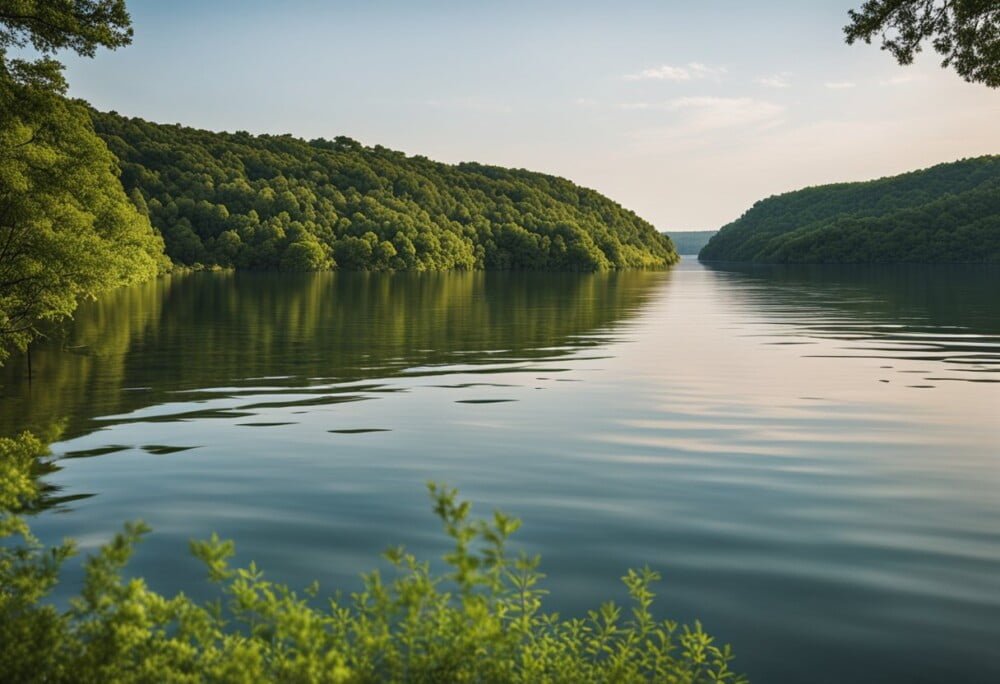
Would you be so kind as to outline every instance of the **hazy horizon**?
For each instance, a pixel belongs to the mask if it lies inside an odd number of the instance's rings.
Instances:
[[[95,107],[155,121],[209,129],[331,138],[341,135],[446,162],[475,161],[557,174],[602,192],[665,231],[712,230],[732,221],[759,199],[809,185],[873,179],[972,156],[1000,153],[1000,98],[995,90],[962,81],[953,71],[939,68],[937,55],[925,52],[912,67],[901,67],[875,46],[846,46],[842,33],[847,11],[861,1],[769,2],[750,7],[732,1],[707,6],[639,1],[619,3],[614,10],[590,2],[514,3],[469,6],[448,1],[425,3],[419,8],[391,0],[358,4],[303,1],[276,6],[260,2],[198,4],[184,0],[169,4],[133,0],[134,45],[89,60],[65,56],[71,95],[88,100]]]

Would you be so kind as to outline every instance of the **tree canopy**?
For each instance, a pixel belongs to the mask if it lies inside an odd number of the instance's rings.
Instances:
[[[70,315],[81,298],[92,296],[114,286],[153,276],[164,265],[162,240],[125,194],[118,179],[117,161],[95,134],[86,108],[65,98],[60,64],[45,55],[63,47],[91,56],[98,46],[116,47],[129,41],[128,17],[121,2],[62,1],[40,2],[11,0],[0,3],[0,362],[11,347],[24,349],[37,332],[38,323]],[[34,60],[8,58],[7,49],[30,46],[43,56]]]
[[[868,182],[835,184],[804,189],[759,201],[738,220],[722,228],[700,252],[699,259],[709,261],[793,263],[980,262],[1000,263],[1000,156],[985,156]]]
[[[62,49],[69,49],[81,55],[92,57],[99,46],[113,49],[130,44],[132,36],[131,21],[123,0],[4,0],[0,5],[0,51],[12,47],[24,47],[29,45],[39,52],[47,54]]]
[[[114,49],[130,44],[132,35],[131,21],[123,0],[0,0],[0,73],[6,88],[12,83],[62,93],[66,89],[61,73],[62,65],[49,56],[60,50],[69,50],[83,56],[93,57],[99,47]],[[30,48],[39,55],[36,59],[13,58],[9,55],[10,49]]]
[[[953,67],[967,82],[979,82],[993,88],[1000,87],[1000,2],[990,0],[867,0],[860,9],[849,11],[850,22],[844,29],[849,45],[860,39],[869,45],[876,36],[882,40],[882,49],[891,53],[901,65],[911,65],[925,41],[929,41],[936,52],[943,56],[942,67]]]
[[[602,195],[555,176],[470,163],[447,165],[378,146],[368,147],[346,137],[306,141],[287,135],[251,135],[245,132],[218,133],[94,112],[95,129],[121,161],[123,187],[148,211],[154,226],[162,233],[170,259],[183,265],[214,265],[250,269],[322,270],[334,267],[347,270],[541,269],[591,271],[625,268],[660,268],[677,261],[672,243],[647,222]]]

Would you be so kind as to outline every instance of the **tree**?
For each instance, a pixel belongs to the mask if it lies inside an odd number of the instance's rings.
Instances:
[[[0,111],[3,115],[0,127],[0,361],[9,347],[24,349],[36,334],[39,322],[69,316],[81,298],[91,297],[108,288],[154,276],[162,264],[162,240],[126,196],[116,176],[114,158],[92,129],[85,108],[59,97],[49,97],[47,105],[20,116],[10,100],[23,101],[16,94],[23,86],[2,88]]]
[[[0,4],[0,51],[5,53],[11,47],[23,48],[29,45],[41,54],[50,54],[62,49],[68,49],[87,57],[93,57],[98,47],[114,49],[130,44],[132,36],[131,21],[123,0],[3,0]]]
[[[280,266],[281,270],[296,271],[312,271],[325,270],[331,268],[332,262],[321,244],[314,238],[303,237],[302,239],[291,243],[286,249],[282,257]]]
[[[61,65],[48,56],[60,50],[71,50],[83,56],[92,57],[99,46],[114,49],[130,44],[132,36],[131,21],[123,0],[0,0],[0,75],[7,80],[19,84],[61,93],[66,89],[61,74]],[[19,49],[29,47],[42,56],[34,60],[11,58],[7,54],[12,48]]]
[[[129,43],[131,31],[123,0],[0,0],[0,362],[11,347],[24,349],[38,332],[39,322],[69,316],[81,298],[90,297],[111,287],[150,277],[163,265],[162,242],[146,218],[127,197],[118,179],[117,161],[94,131],[86,108],[66,99],[60,63],[46,56],[60,49],[71,49],[83,55],[93,55],[98,46],[116,47]],[[35,60],[9,59],[8,49],[30,47],[43,56]]]
[[[966,81],[982,83],[992,88],[1000,87],[1000,2],[993,0],[867,0],[859,10],[849,10],[850,22],[844,29],[848,45],[860,40],[869,45],[876,36],[882,40],[882,49],[890,52],[902,66],[911,64],[925,41],[929,40],[936,52],[943,56],[942,67],[953,67]]]

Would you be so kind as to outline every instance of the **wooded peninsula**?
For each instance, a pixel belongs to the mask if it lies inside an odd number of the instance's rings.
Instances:
[[[663,268],[678,260],[672,243],[649,223],[600,194],[554,176],[473,163],[450,165],[376,146],[370,148],[345,136],[307,141],[288,135],[252,135],[246,132],[217,133],[126,118],[113,113],[90,112],[96,131],[120,161],[123,189],[163,236],[167,254],[174,263],[266,270],[434,270],[457,269],[593,271],[626,268]]]
[[[866,182],[844,183],[812,187],[776,196],[758,202],[739,219],[723,227],[698,254],[702,261],[785,263],[1000,263],[1000,156],[993,155],[937,165],[927,169]]]

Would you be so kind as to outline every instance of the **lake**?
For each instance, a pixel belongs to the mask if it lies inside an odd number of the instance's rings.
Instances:
[[[325,589],[358,587],[357,574],[378,565],[378,552],[398,543],[432,558],[447,548],[425,494],[428,479],[456,485],[483,515],[497,506],[524,519],[520,547],[542,555],[550,608],[575,616],[609,598],[625,599],[619,576],[647,563],[665,575],[657,598],[661,615],[693,620],[736,648],[736,667],[758,682],[926,681],[975,682],[1000,680],[1000,269],[965,267],[708,267],[687,259],[669,272],[601,274],[187,274],[123,290],[81,308],[69,330],[35,346],[30,387],[22,358],[0,369],[0,434],[62,422],[48,506],[32,523],[46,542],[70,536],[92,551],[129,519],[144,518],[154,529],[131,566],[158,590],[207,596],[201,566],[187,554],[187,539],[216,533],[237,540],[238,561],[256,560],[272,578],[301,587],[318,578]],[[80,580],[78,563],[67,570],[67,592]]]

